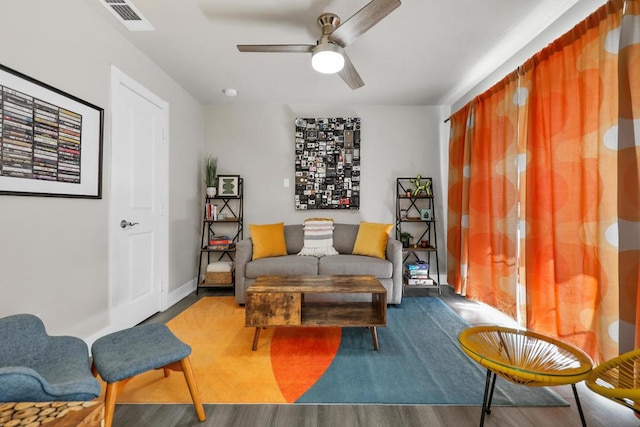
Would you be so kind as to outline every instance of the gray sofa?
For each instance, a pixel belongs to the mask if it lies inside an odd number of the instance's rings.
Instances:
[[[258,276],[265,275],[375,275],[387,290],[387,304],[400,304],[402,297],[402,246],[400,242],[394,239],[390,238],[387,244],[385,260],[368,256],[352,255],[353,249],[359,228],[357,224],[338,224],[334,225],[334,247],[340,254],[322,257],[308,256],[296,256],[303,246],[304,237],[302,225],[285,225],[284,230],[286,246],[288,255],[284,256],[256,259],[252,262],[252,242],[250,238],[238,242],[236,246],[235,291],[236,301],[240,304],[245,304],[245,289],[253,283]],[[350,297],[346,294],[340,296],[345,299]]]

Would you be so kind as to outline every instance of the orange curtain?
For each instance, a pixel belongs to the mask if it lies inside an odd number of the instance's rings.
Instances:
[[[523,66],[451,117],[449,187],[448,274],[456,292],[492,305],[518,319],[522,325],[576,344],[588,352],[597,362],[617,356],[620,349],[629,350],[640,342],[640,0],[610,0],[593,14],[526,62]]]
[[[617,222],[617,153],[606,145],[616,126],[618,110],[617,44],[623,4],[621,0],[609,2],[570,31],[525,63],[521,87],[530,94],[523,108],[526,119],[525,145],[527,158],[525,196],[523,203],[525,226],[524,284],[526,291],[527,327],[576,344],[599,361],[617,355],[617,337],[610,334],[619,319],[618,267],[617,248],[608,237]]]
[[[471,107],[460,111],[452,117],[452,130],[450,141],[449,221],[450,256],[458,260],[449,264],[454,270],[449,280],[453,282],[456,292],[464,294],[469,298],[487,303],[512,316],[516,317],[516,283],[517,249],[516,225],[517,217],[517,174],[514,160],[517,154],[518,105],[515,101],[518,87],[518,75],[514,72],[475,100]]]
[[[620,310],[621,330],[632,330],[635,325],[635,339],[631,339],[635,347],[640,347],[640,274],[640,0],[627,1],[621,28],[619,77],[620,85],[617,152],[618,154],[618,179],[621,184],[618,189],[619,229],[619,245],[620,291]],[[622,341],[621,352],[630,351],[634,347]]]
[[[465,173],[465,165],[469,164],[471,133],[472,126],[468,126],[473,120],[471,103],[467,105],[450,117],[451,125],[449,147],[448,207],[447,258],[447,276],[449,284],[453,286],[456,293],[466,296],[467,283],[466,279],[467,275],[466,268],[468,264],[468,229],[463,223],[463,218],[468,218],[468,198],[469,180]]]

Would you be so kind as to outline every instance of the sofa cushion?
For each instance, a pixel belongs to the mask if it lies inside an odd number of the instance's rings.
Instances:
[[[359,225],[355,224],[338,224],[334,224],[333,243],[335,249],[341,254],[352,254],[355,240],[358,233]]]
[[[365,255],[379,258],[384,260],[386,255],[386,248],[389,236],[389,233],[393,226],[393,224],[388,224],[361,222],[360,225],[352,253],[355,255]]]
[[[245,278],[254,279],[262,275],[318,275],[318,257],[302,257],[295,255],[288,255],[280,257],[264,258],[252,261],[246,264],[245,269]]]
[[[329,218],[309,218],[305,220],[303,228],[304,232],[304,245],[301,251],[296,255],[303,256],[319,256],[317,257],[337,255],[338,253],[333,246],[333,231],[334,229],[333,220]]]
[[[264,225],[249,224],[249,228],[251,233],[251,237],[253,244],[252,259],[256,260],[261,258],[287,255],[284,232],[284,223],[277,223],[275,224],[262,224]]]
[[[286,245],[286,249],[288,254],[296,254],[302,250],[303,244],[303,225],[284,225],[284,233]]]
[[[319,258],[318,274],[323,275],[373,275],[377,278],[391,278],[393,274],[393,264],[389,261],[373,257],[367,256],[341,254],[335,256]]]

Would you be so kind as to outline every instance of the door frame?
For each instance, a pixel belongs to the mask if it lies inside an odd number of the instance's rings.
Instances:
[[[114,104],[113,100],[118,86],[124,86],[150,102],[162,110],[163,129],[161,143],[157,146],[158,154],[158,161],[155,165],[157,182],[160,188],[160,214],[158,220],[157,238],[155,242],[155,249],[158,254],[159,263],[155,268],[159,278],[160,294],[160,311],[166,310],[168,302],[169,224],[168,210],[169,190],[169,103],[165,101],[129,76],[112,64],[110,68],[111,75],[110,102],[112,109]],[[120,231],[120,218],[114,213],[114,191],[113,178],[118,172],[114,167],[112,153],[114,143],[112,139],[114,123],[113,116],[110,110],[109,119],[109,136],[110,140],[109,151],[110,170],[109,189],[108,261],[109,311],[110,323],[113,327],[118,321],[114,312],[118,309],[113,306],[113,295],[115,287],[113,271],[119,267],[115,262],[116,258],[113,253],[114,241]],[[135,325],[116,325],[120,328],[130,327]]]

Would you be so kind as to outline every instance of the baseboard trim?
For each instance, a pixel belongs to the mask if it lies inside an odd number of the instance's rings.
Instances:
[[[188,282],[182,285],[176,289],[168,293],[167,298],[166,304],[163,310],[164,311],[171,307],[183,299],[196,290],[196,279],[193,279]]]

